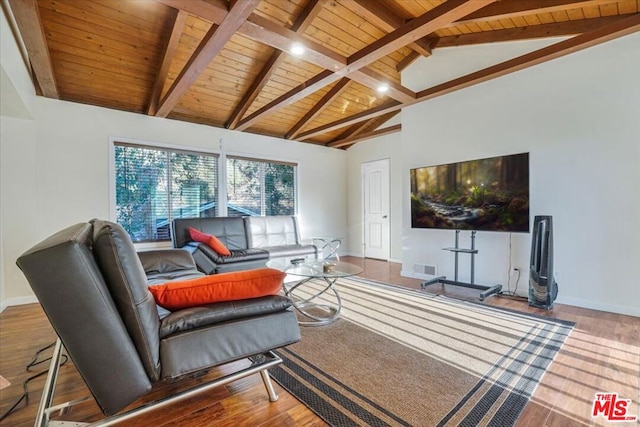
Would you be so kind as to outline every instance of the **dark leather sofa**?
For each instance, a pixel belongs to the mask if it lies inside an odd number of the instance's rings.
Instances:
[[[175,219],[172,223],[172,239],[174,247],[185,249],[192,255],[199,270],[206,274],[210,274],[251,269],[263,267],[270,258],[315,256],[317,252],[316,246],[301,244],[297,219],[293,216],[250,217],[219,217]],[[191,239],[189,231],[190,226],[204,233],[216,236],[231,252],[231,256],[221,256],[205,244],[196,242]]]
[[[300,338],[299,326],[288,299],[279,295],[228,302],[220,302],[171,312],[159,309],[147,285],[172,280],[201,277],[190,254],[182,250],[161,250],[137,253],[126,231],[118,225],[107,221],[95,220],[66,228],[41,242],[20,256],[17,263],[25,275],[59,338],[53,356],[36,425],[46,425],[55,408],[48,408],[51,403],[63,345],[103,413],[122,421],[136,414],[137,409],[120,414],[116,413],[149,391],[155,383],[180,379],[221,364],[249,357],[254,363],[240,372],[197,387],[197,392],[255,373],[261,374],[271,400],[277,399],[266,369],[282,361],[269,350],[297,342]],[[189,396],[185,394],[162,398],[156,405],[164,405]]]

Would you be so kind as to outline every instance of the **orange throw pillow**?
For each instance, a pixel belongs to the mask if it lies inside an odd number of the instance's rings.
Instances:
[[[152,294],[157,304],[166,309],[172,311],[216,302],[240,300],[278,294],[282,286],[283,281],[286,274],[280,271],[268,267],[259,269],[217,274],[183,281],[168,282],[160,285],[149,286],[149,290]]]
[[[229,250],[217,237],[201,232],[198,230],[191,227],[189,229],[190,236],[192,240],[198,242],[203,243],[210,247],[217,253],[222,256],[229,256],[232,254]]]

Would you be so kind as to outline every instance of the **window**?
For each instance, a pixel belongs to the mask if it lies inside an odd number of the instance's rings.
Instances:
[[[226,167],[227,171],[227,216],[247,216],[292,215],[296,213],[296,164],[232,157],[227,157]]]
[[[216,216],[217,198],[217,156],[209,154],[127,144],[115,142],[115,177],[116,219],[130,234],[134,242],[171,240],[170,225],[173,218],[206,217]]]

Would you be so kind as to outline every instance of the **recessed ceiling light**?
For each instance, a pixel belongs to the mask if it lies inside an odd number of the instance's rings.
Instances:
[[[380,93],[384,93],[388,91],[389,89],[389,85],[387,84],[380,84],[382,85],[378,86],[377,91]]]
[[[305,47],[300,43],[295,43],[291,46],[290,50],[291,54],[298,56],[302,55],[305,51]]]

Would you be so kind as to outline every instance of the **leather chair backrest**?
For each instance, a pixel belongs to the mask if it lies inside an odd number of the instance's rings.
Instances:
[[[180,248],[192,241],[188,228],[192,227],[204,233],[216,236],[229,250],[244,250],[248,248],[247,235],[242,217],[211,217],[209,218],[183,218],[173,220],[172,227],[172,239],[175,247]]]
[[[160,321],[155,301],[148,289],[146,274],[130,237],[126,231],[118,224],[101,220],[91,220],[94,229],[93,240],[93,249],[94,255],[117,308],[134,343],[148,376],[154,381],[158,380],[160,376],[159,333]]]
[[[148,391],[152,387],[141,360],[112,298],[92,252],[93,234],[92,224],[82,223],[67,228],[53,235],[30,249],[18,258],[17,264],[24,274],[66,350],[103,412],[110,415],[120,410]]]
[[[300,244],[297,220],[295,216],[269,216],[263,217],[252,216],[248,217],[244,217],[245,225],[247,230],[249,247],[254,248],[260,248],[273,246],[294,245]]]

